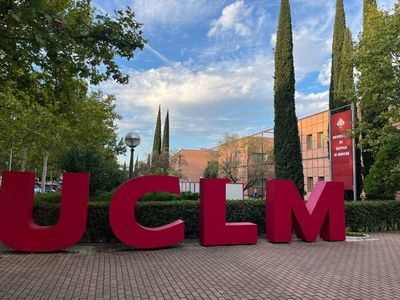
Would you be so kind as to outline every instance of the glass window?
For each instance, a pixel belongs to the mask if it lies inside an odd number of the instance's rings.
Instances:
[[[317,147],[319,148],[323,148],[324,146],[324,133],[322,132],[318,132],[317,135]]]
[[[324,177],[318,177],[318,181],[323,181],[321,182],[325,181],[325,178]]]
[[[312,192],[313,190],[314,182],[313,177],[308,177],[307,180],[307,190],[308,192]]]
[[[312,134],[308,134],[310,135],[307,135],[307,150],[312,150]]]

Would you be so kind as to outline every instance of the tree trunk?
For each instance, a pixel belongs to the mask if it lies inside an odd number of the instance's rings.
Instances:
[[[10,149],[9,164],[9,171],[13,170],[12,169],[13,152],[13,148]]]
[[[48,160],[50,153],[49,151],[45,151],[43,159],[42,177],[42,181],[41,192],[44,193],[45,193],[45,187],[46,183],[47,171]]]
[[[25,147],[23,149],[23,155],[21,167],[21,171],[25,172],[24,171],[26,170],[26,166],[28,157],[28,149],[29,148]]]

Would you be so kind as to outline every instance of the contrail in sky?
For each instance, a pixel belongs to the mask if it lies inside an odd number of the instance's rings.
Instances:
[[[145,47],[148,49],[156,56],[162,61],[167,64],[171,66],[173,66],[173,63],[164,56],[150,46],[151,45],[145,44]]]

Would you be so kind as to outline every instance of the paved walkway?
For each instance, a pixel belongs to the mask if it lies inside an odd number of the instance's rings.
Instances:
[[[76,246],[64,252],[49,254],[22,254],[13,252],[0,246],[0,299],[127,299],[324,299],[400,299],[400,233],[385,233],[372,235],[377,240],[367,241],[331,243],[320,241],[313,244],[297,241],[290,244],[271,244],[260,238],[257,246],[201,247],[196,240],[189,240],[174,248],[155,251],[144,251],[132,250],[118,244],[88,244]]]

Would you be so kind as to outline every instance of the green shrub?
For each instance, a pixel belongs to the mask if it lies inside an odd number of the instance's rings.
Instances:
[[[188,192],[184,192],[179,195],[163,192],[152,192],[145,195],[138,200],[141,202],[161,202],[174,201],[199,200],[199,194],[197,193]]]
[[[35,195],[35,200],[42,203],[52,203],[57,204],[55,203],[60,203],[61,195],[61,193],[57,192],[53,192],[49,193],[45,193],[41,194],[41,193]]]
[[[199,200],[199,193],[186,192],[182,192],[180,196],[177,196],[182,200]]]
[[[366,232],[387,231],[400,229],[400,202],[396,201],[358,201],[354,202],[346,202],[346,215],[347,225],[353,232],[357,232],[361,231]]]
[[[147,227],[155,227],[167,224],[176,220],[181,219],[185,222],[185,238],[197,238],[199,234],[199,202],[194,200],[183,201],[179,200],[177,201],[147,201],[138,203],[135,210],[136,217],[140,224]],[[356,232],[371,232],[393,230],[400,230],[400,202],[392,201],[366,201],[364,202],[346,202],[346,216],[347,222],[346,227],[349,231]],[[116,240],[109,223],[109,202],[90,202],[88,209],[88,215],[87,228],[84,236],[83,241],[112,241]],[[257,224],[259,234],[265,234],[265,204],[263,200],[245,200],[243,201],[227,201],[227,222],[251,222]],[[53,225],[57,223],[59,212],[59,204],[39,201],[35,201],[34,210],[34,220],[40,225]]]
[[[83,147],[76,145],[71,145],[69,149],[64,154],[60,161],[60,169],[61,169],[67,172],[86,172],[90,173],[90,184],[89,188],[91,196],[97,197],[103,192],[111,191],[116,188],[125,181],[124,171],[120,170],[117,161],[114,156],[113,156],[108,153],[98,149],[95,146],[91,145]]]
[[[396,135],[389,140],[387,144],[383,146],[377,155],[376,161],[372,166],[369,173],[364,182],[366,194],[368,199],[395,199],[396,194],[400,189],[400,135]]]

